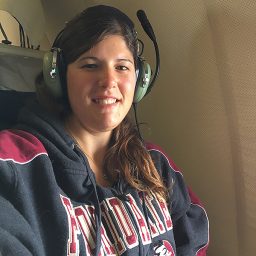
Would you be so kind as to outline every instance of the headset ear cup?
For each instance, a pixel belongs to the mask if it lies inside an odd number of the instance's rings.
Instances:
[[[133,103],[137,103],[146,95],[148,88],[150,84],[151,76],[151,70],[150,66],[147,62],[140,60],[139,61],[139,67],[138,74],[135,91],[134,96]]]
[[[59,61],[59,54],[60,54],[57,49],[53,49],[52,51],[47,52],[44,54],[43,63],[43,71],[44,81],[47,88],[51,95],[56,98],[60,98],[63,96],[62,91],[61,81],[60,78]]]

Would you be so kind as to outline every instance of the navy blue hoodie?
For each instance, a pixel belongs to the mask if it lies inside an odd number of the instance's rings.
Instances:
[[[0,255],[7,256],[67,256],[90,255],[158,255],[201,256],[206,255],[209,233],[207,216],[205,210],[184,184],[183,176],[158,146],[147,144],[148,149],[159,172],[168,187],[173,184],[170,194],[170,202],[161,201],[152,193],[141,193],[130,187],[120,178],[113,186],[108,188],[97,185],[94,174],[89,165],[86,156],[79,150],[70,136],[65,132],[63,123],[42,109],[39,105],[35,104],[32,108],[25,108],[20,115],[18,126],[14,129],[0,131]]]

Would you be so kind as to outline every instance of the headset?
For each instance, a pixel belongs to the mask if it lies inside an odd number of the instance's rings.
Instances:
[[[63,93],[67,91],[65,90],[66,82],[66,69],[67,69],[62,53],[62,49],[58,48],[57,43],[63,31],[63,29],[57,36],[50,51],[45,53],[43,59],[43,71],[44,83],[48,90],[54,98],[58,99],[62,99],[68,96]],[[137,16],[144,30],[152,41],[154,45],[155,49],[156,57],[156,71],[154,72],[154,76],[151,80],[152,72],[150,65],[140,56],[136,56],[138,57],[138,67],[136,71],[136,76],[137,76],[134,96],[133,103],[137,103],[141,101],[144,96],[148,94],[151,90],[156,79],[159,73],[160,66],[160,62],[159,51],[155,35],[151,26],[143,10],[137,11]]]

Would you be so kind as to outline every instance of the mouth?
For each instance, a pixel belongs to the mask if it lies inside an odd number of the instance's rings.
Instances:
[[[115,98],[95,98],[97,99],[93,99],[93,102],[100,105],[109,105],[114,104],[118,102],[119,102],[119,100]]]

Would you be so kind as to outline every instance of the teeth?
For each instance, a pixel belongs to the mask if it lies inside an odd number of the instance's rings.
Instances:
[[[109,99],[97,99],[94,101],[98,104],[111,104],[116,103],[117,100],[112,98],[107,98]]]

